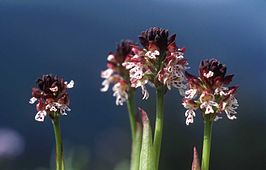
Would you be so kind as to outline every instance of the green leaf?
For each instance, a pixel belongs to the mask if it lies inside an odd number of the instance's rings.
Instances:
[[[155,159],[152,146],[152,131],[150,125],[149,119],[146,112],[140,108],[139,109],[141,113],[143,127],[142,142],[140,157],[140,165],[139,170],[154,170],[155,168],[155,164],[154,159]]]
[[[140,156],[142,141],[142,127],[140,123],[141,122],[136,122],[136,137],[132,144],[131,163],[130,170],[139,170]]]
[[[198,156],[197,150],[195,146],[194,145],[193,152],[193,157],[192,168],[190,169],[195,170],[201,170],[199,157]]]

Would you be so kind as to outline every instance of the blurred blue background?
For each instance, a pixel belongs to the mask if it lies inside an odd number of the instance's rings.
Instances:
[[[35,80],[43,74],[51,73],[56,74],[68,80],[75,80],[75,88],[70,90],[71,102],[71,111],[68,116],[62,118],[62,128],[67,157],[67,164],[80,164],[84,170],[126,170],[130,152],[130,131],[127,111],[125,106],[119,107],[115,105],[115,99],[110,91],[106,93],[100,93],[101,84],[100,71],[106,69],[106,59],[108,52],[115,49],[116,45],[122,39],[131,39],[138,42],[137,36],[144,30],[152,26],[157,26],[169,29],[170,33],[177,33],[177,45],[186,47],[187,51],[185,55],[190,64],[190,72],[197,73],[198,64],[202,59],[215,57],[228,66],[228,73],[235,73],[233,84],[241,85],[237,97],[240,104],[237,120],[231,121],[226,118],[215,123],[213,131],[213,138],[210,168],[216,170],[234,170],[238,169],[257,170],[266,169],[266,102],[266,20],[266,1],[219,0],[215,1],[207,0],[200,1],[194,0],[187,1],[181,0],[108,0],[88,1],[82,0],[42,0],[0,0],[0,72],[1,76],[0,89],[0,130],[18,138],[20,148],[17,152],[1,157],[0,162],[0,169],[7,170],[33,170],[52,167],[51,157],[54,151],[54,142],[53,133],[49,119],[43,123],[35,122],[34,117],[36,112],[34,107],[28,103]],[[163,170],[190,169],[192,158],[192,149],[195,144],[200,152],[203,132],[202,121],[198,113],[194,124],[187,127],[185,124],[184,109],[181,104],[181,99],[177,90],[173,89],[166,95],[165,114],[165,123],[160,168]],[[136,96],[139,101],[138,105],[148,111],[152,120],[155,112],[154,89],[150,89],[151,95],[148,101],[140,101],[141,95]],[[0,151],[6,148],[0,134]],[[13,142],[5,142],[14,146]]]

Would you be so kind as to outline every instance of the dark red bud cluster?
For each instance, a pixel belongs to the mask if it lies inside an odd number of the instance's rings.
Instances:
[[[152,50],[156,49],[162,51],[166,51],[168,47],[175,43],[176,34],[172,35],[169,38],[169,34],[168,30],[157,27],[152,27],[144,31],[143,31],[139,37],[140,43],[147,49],[152,51]]]

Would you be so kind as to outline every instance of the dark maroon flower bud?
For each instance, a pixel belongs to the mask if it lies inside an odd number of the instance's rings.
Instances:
[[[209,59],[211,60],[203,60],[199,68],[200,77],[204,82],[210,86],[215,86],[215,87],[219,86],[219,85],[224,84],[224,80],[226,72],[227,69],[225,65],[220,63],[218,60],[214,59]]]
[[[231,82],[234,75],[228,75],[224,77],[223,82],[226,86],[227,85]]]
[[[128,58],[128,55],[132,54],[132,50],[131,52],[133,46],[137,45],[135,44],[130,40],[124,40],[120,42],[117,46],[117,47],[115,55],[116,61],[121,65],[125,60],[127,56]],[[133,55],[129,56],[130,57]]]
[[[43,94],[42,95],[42,91],[37,88],[33,87],[35,88],[32,88],[32,96],[36,98],[41,98]]]
[[[69,101],[70,103],[69,98],[69,97],[67,93],[66,93],[62,95],[63,96],[59,98],[58,103],[64,105],[69,105]]]
[[[185,70],[185,75],[187,79],[188,83],[191,87],[198,88],[200,88],[202,83],[200,79],[197,79],[199,78],[191,74],[186,71]]]
[[[108,68],[109,68],[121,67],[122,63],[126,60],[127,57],[132,57],[132,48],[137,45],[135,44],[129,40],[122,40],[117,46],[117,47],[115,52],[110,52],[107,59],[108,64]],[[111,67],[109,65],[113,65]]]
[[[162,51],[166,51],[168,46],[169,45],[175,42],[175,38],[176,36],[175,34],[169,37],[169,35],[168,30],[157,27],[154,27],[150,28],[145,31],[143,31],[139,37],[140,43],[148,50],[152,50],[156,49],[162,52]]]

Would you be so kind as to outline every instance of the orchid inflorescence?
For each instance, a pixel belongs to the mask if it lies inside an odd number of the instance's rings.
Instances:
[[[113,94],[116,98],[116,105],[123,105],[124,102],[127,101],[128,97],[128,93],[129,89],[131,86],[129,79],[129,73],[123,65],[124,61],[128,58],[132,57],[133,55],[131,49],[134,44],[132,41],[128,40],[123,40],[117,47],[116,52],[110,52],[107,58],[107,69],[101,73],[101,77],[105,79],[102,83],[103,87],[101,90],[103,92],[107,91],[111,83],[115,84],[114,85],[112,89],[114,93]]]
[[[67,113],[65,112],[70,111],[69,104],[69,97],[67,91],[68,88],[73,88],[74,84],[74,82],[72,79],[69,83],[63,80],[63,79],[53,75],[43,75],[42,78],[41,78],[36,81],[38,88],[34,87],[32,89],[32,97],[28,103],[33,104],[37,101],[36,107],[37,113],[35,117],[36,122],[37,121],[41,121],[41,123],[48,114],[52,119],[56,116],[62,115],[66,115]]]
[[[108,69],[102,72],[101,77],[105,79],[102,84],[104,87],[100,90],[107,91],[110,83],[114,83],[113,91],[115,96],[117,97],[116,104],[121,106],[127,99],[127,92],[129,87],[136,88],[141,87],[144,100],[149,98],[149,94],[146,87],[146,84],[156,87],[165,86],[170,90],[172,86],[178,88],[181,94],[183,94],[187,86],[184,72],[187,68],[187,61],[184,57],[185,48],[179,48],[176,46],[175,39],[176,35],[169,36],[168,30],[155,27],[153,27],[141,33],[139,39],[142,46],[133,43],[129,41],[122,41],[118,47],[116,53],[110,53],[107,58],[107,65]]]
[[[236,119],[236,113],[235,109],[238,107],[238,103],[234,95],[235,95],[238,86],[226,87],[232,81],[233,75],[226,75],[226,71],[227,69],[225,65],[221,64],[218,60],[214,59],[208,60],[203,60],[199,68],[199,78],[191,74],[186,72],[187,77],[189,86],[188,90],[185,92],[185,96],[182,103],[185,108],[188,109],[185,114],[186,118],[186,124],[188,125],[193,122],[193,117],[195,117],[195,110],[199,109],[202,113],[204,119],[206,118],[210,120],[217,120],[221,118],[219,113],[225,112],[227,116],[230,120]]]

